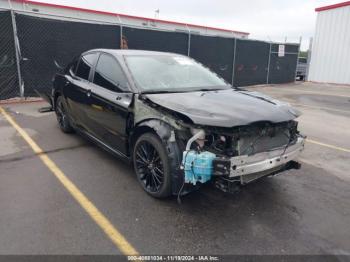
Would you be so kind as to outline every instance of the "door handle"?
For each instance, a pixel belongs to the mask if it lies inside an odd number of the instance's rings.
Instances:
[[[90,97],[91,95],[91,90],[87,90],[87,94],[86,92],[87,97]]]

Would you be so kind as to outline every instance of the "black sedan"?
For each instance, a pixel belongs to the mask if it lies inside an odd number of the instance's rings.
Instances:
[[[204,66],[191,58],[177,54],[147,51],[94,49],[86,52],[72,62],[54,77],[51,101],[60,127],[66,133],[76,131],[112,153],[133,164],[137,178],[145,191],[156,198],[184,194],[198,188],[201,184],[210,182],[225,191],[229,191],[233,185],[242,185],[268,175],[279,173],[290,168],[300,168],[295,160],[304,147],[304,137],[298,132],[296,119],[300,113],[286,104],[257,93],[235,88]]]

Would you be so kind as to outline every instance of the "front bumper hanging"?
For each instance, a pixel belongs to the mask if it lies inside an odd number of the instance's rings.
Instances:
[[[259,153],[252,155],[246,155],[238,156],[230,158],[216,158],[213,163],[213,172],[214,176],[223,176],[229,178],[241,177],[241,182],[246,181],[245,176],[249,176],[255,174],[259,177],[274,173],[278,170],[282,169],[286,164],[290,162],[295,160],[304,149],[304,137],[298,137],[297,142],[287,147],[283,147],[269,151]]]

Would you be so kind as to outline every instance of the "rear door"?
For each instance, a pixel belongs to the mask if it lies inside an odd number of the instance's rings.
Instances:
[[[76,124],[77,125],[86,129],[87,127],[87,122],[86,112],[90,104],[90,98],[92,86],[91,82],[89,82],[89,77],[91,76],[93,67],[96,62],[99,53],[94,52],[92,53],[83,54],[80,58],[78,62],[77,67],[74,73],[71,69],[70,73],[65,75],[66,81],[64,89],[64,93],[66,97],[69,111],[71,116]]]
[[[127,138],[126,134],[127,124],[129,120],[129,107],[131,103],[133,94],[130,90],[127,78],[116,58],[108,53],[101,53],[97,62],[92,80],[93,84],[91,95],[91,104],[88,115],[89,128],[98,139],[114,149],[124,154],[127,154]]]

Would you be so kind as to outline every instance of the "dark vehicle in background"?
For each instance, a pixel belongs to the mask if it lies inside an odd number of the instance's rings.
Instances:
[[[147,51],[95,49],[84,53],[54,77],[51,99],[52,106],[56,113],[59,125],[63,132],[79,132],[110,152],[133,164],[138,180],[145,191],[155,197],[165,197],[175,194],[180,195],[197,188],[202,184],[210,181],[224,191],[229,191],[232,185],[244,184],[265,176],[279,173],[287,169],[301,167],[295,160],[304,147],[304,138],[299,133],[295,119],[299,116],[299,112],[287,105],[258,93],[231,87],[221,78],[191,58],[177,54]]]
[[[305,81],[306,79],[308,63],[307,62],[307,57],[299,57],[296,71],[296,80]]]

